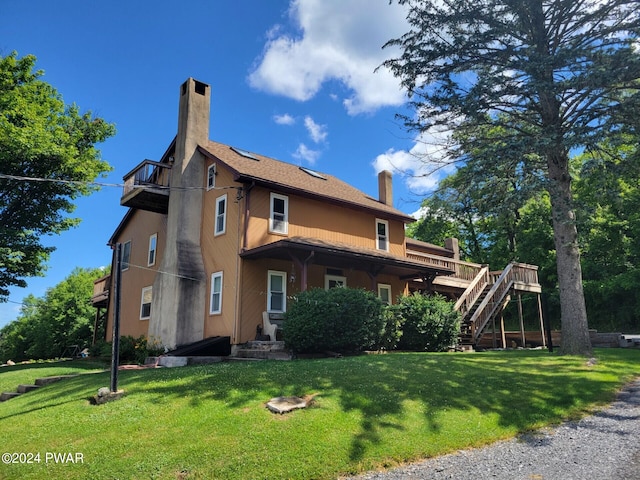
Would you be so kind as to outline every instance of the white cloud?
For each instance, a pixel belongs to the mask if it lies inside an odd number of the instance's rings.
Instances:
[[[385,68],[374,71],[384,60],[396,54],[390,49],[380,48],[389,40],[400,36],[408,30],[405,7],[382,0],[327,1],[323,0],[291,0],[289,18],[299,33],[295,36],[279,24],[269,30],[264,50],[249,78],[249,82],[254,88],[302,101],[309,100],[319,92],[326,81],[337,80],[347,87],[350,96],[341,100],[350,115],[373,111],[382,106],[398,106],[406,100],[398,80]]]
[[[423,194],[435,189],[440,179],[454,171],[455,165],[448,163],[445,156],[450,144],[450,133],[447,129],[437,132],[431,132],[422,134],[414,140],[414,146],[409,150],[396,150],[392,148],[377,156],[372,164],[377,173],[383,170],[388,170],[403,177],[408,188],[416,194]]]
[[[281,115],[275,115],[274,114],[273,119],[276,124],[289,126],[295,124],[296,121],[295,118],[288,114],[283,114]]]
[[[304,161],[311,165],[314,165],[318,159],[321,153],[320,151],[309,149],[304,143],[300,143],[296,151],[291,155],[295,158],[299,160]]]
[[[309,116],[306,116],[304,120],[304,124],[312,140],[316,143],[320,143],[325,141],[328,133],[327,130],[327,126],[318,124]]]

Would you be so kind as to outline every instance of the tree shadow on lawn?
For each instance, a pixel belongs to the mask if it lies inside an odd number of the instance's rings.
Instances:
[[[526,431],[551,418],[561,419],[562,412],[569,408],[580,410],[590,403],[612,400],[610,394],[617,384],[585,373],[584,360],[566,358],[552,363],[538,362],[547,352],[520,352],[492,352],[472,354],[446,354],[398,353],[334,359],[238,364],[226,363],[200,367],[131,372],[123,374],[123,382],[145,382],[144,394],[154,396],[154,402],[170,401],[174,397],[186,398],[194,408],[209,399],[222,402],[230,409],[240,409],[268,401],[264,393],[271,397],[320,393],[320,398],[335,398],[343,412],[357,412],[361,416],[360,429],[353,434],[350,450],[350,458],[354,463],[363,458],[368,448],[380,444],[385,433],[405,429],[401,421],[407,413],[405,402],[420,402],[426,429],[437,434],[442,428],[443,412],[454,410],[466,415],[495,415],[499,425],[513,431]],[[601,364],[598,371],[605,371]]]
[[[551,418],[559,420],[568,407],[580,410],[590,403],[610,401],[618,383],[606,363],[599,363],[594,367],[586,367],[584,359],[551,357],[549,353],[524,351],[462,354],[397,353],[333,359],[239,363],[228,362],[210,365],[165,369],[120,371],[119,384],[127,392],[122,402],[150,402],[158,409],[177,401],[196,409],[212,401],[219,402],[231,415],[262,405],[272,397],[319,393],[319,407],[323,407],[322,398],[337,405],[341,412],[358,415],[359,427],[352,432],[348,455],[354,465],[365,458],[369,450],[385,443],[386,436],[422,426],[433,435],[451,435],[451,413],[473,420],[476,415],[493,415],[497,424],[512,431],[526,431]],[[109,384],[109,372],[67,379],[12,401],[17,403],[0,415],[0,419],[18,416],[72,402],[84,402],[100,388]],[[610,351],[606,356],[615,364],[616,352]],[[417,427],[411,423],[415,417],[420,423]],[[108,408],[123,408],[116,405]]]

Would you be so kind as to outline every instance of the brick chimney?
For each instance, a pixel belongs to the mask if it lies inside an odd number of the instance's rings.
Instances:
[[[378,173],[379,201],[384,204],[389,206],[393,206],[392,179],[392,175],[390,171],[384,170]]]
[[[169,348],[203,339],[204,331],[203,306],[206,302],[206,277],[200,242],[203,196],[204,185],[205,159],[198,149],[199,144],[205,145],[209,141],[210,86],[190,77],[180,88],[178,122],[174,160],[171,172],[171,189],[166,224],[166,245],[158,274],[153,286],[152,312],[149,327],[149,335],[156,338]]]

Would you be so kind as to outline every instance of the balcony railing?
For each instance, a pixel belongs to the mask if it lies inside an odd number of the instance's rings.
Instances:
[[[121,199],[121,205],[161,213],[167,213],[171,170],[171,166],[164,163],[155,162],[150,160],[145,160],[124,176],[124,188],[123,195]]]
[[[93,294],[91,300],[93,307],[106,307],[108,303],[109,297],[109,291],[111,279],[111,275],[107,275],[94,281]]]

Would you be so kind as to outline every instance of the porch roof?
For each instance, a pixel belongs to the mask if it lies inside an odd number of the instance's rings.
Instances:
[[[310,258],[310,263],[336,268],[351,268],[369,273],[375,276],[382,273],[394,275],[404,279],[430,277],[453,274],[453,270],[441,265],[432,265],[387,253],[335,242],[328,242],[314,238],[300,237],[290,237],[245,251],[239,255],[247,259],[273,258],[277,259],[292,260],[303,262]]]

